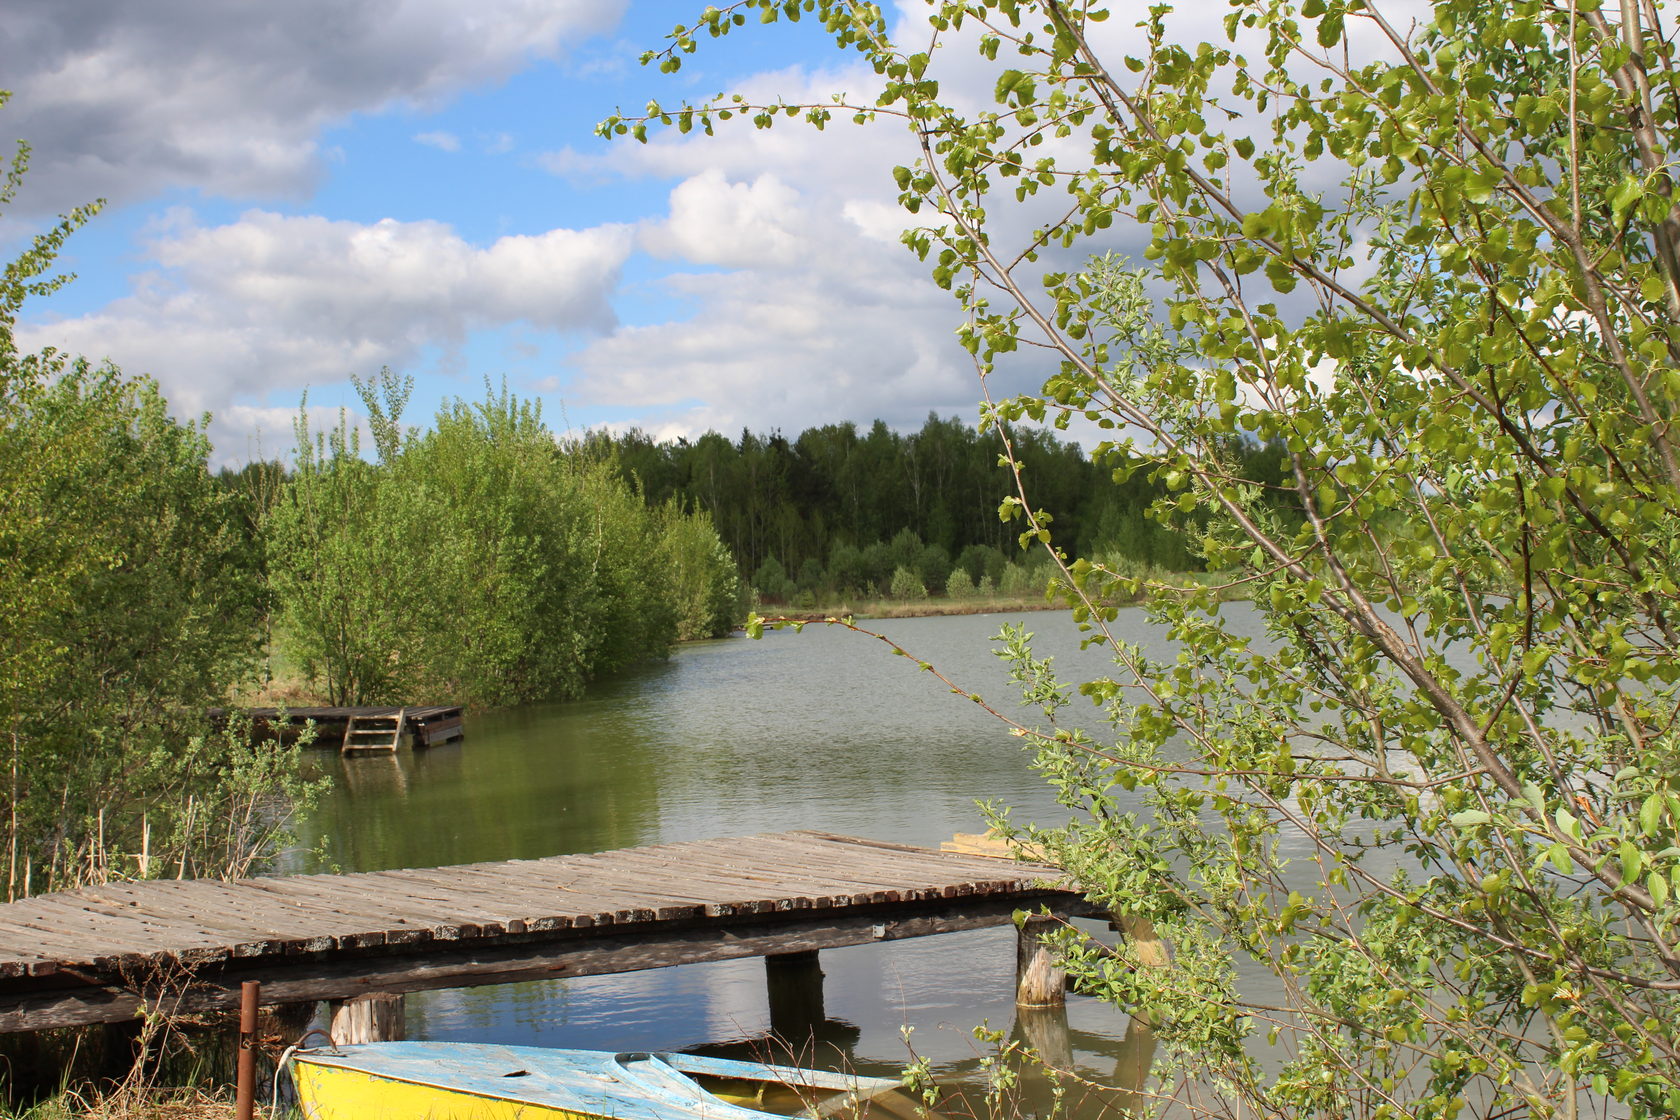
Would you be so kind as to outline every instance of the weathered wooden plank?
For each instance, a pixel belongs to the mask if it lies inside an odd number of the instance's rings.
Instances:
[[[13,948],[8,948],[0,957],[0,980],[30,975],[31,966],[38,967],[52,965],[56,971],[56,962],[49,958],[25,953]]]
[[[475,922],[461,920],[461,912],[427,902],[406,891],[398,881],[370,878],[353,883],[318,882],[290,884],[281,883],[276,889],[293,891],[332,905],[345,913],[371,917],[374,923],[368,928],[380,928],[425,929],[438,939],[453,940],[465,936],[478,936]]]
[[[889,876],[903,875],[954,882],[983,882],[1033,880],[1055,871],[1024,864],[1017,865],[985,857],[975,857],[907,848],[903,846],[843,842],[824,838],[821,834],[795,833],[765,839],[777,848],[806,853],[807,858],[816,858],[839,862],[860,872]]]
[[[332,931],[341,925],[292,900],[279,898],[243,883],[228,883],[184,881],[179,885],[190,889],[175,892],[169,901],[189,914],[221,913],[220,923],[231,928],[246,927],[253,936],[271,938],[278,943],[277,953],[284,954],[325,951],[339,947],[339,939]]]
[[[277,878],[250,881],[266,892],[293,899],[337,915],[347,933],[359,937],[379,938],[374,944],[397,945],[433,940],[431,929],[402,915],[392,913],[353,885],[329,882],[323,876],[305,876],[292,880]]]
[[[667,898],[697,903],[706,915],[715,916],[769,912],[775,909],[775,899],[766,897],[767,892],[762,880],[747,880],[738,875],[714,871],[692,864],[682,866],[664,856],[650,855],[634,849],[612,854],[625,859],[614,858],[610,867],[621,867],[634,872],[637,882],[647,888],[667,892]]]
[[[611,930],[586,933],[569,932],[546,942],[468,948],[453,946],[425,954],[382,955],[363,959],[324,962],[307,973],[285,968],[245,966],[206,978],[180,996],[182,1011],[205,1012],[237,1007],[240,981],[254,979],[263,983],[264,999],[283,1003],[347,998],[373,991],[402,992],[635,971],[695,962],[825,949],[1009,924],[1017,901],[1003,898],[933,904],[895,915],[817,915],[683,926],[648,938]],[[143,997],[102,987],[10,998],[0,993],[0,1032],[112,1021],[134,1015],[143,1007]]]
[[[726,956],[805,951],[878,938],[900,918],[934,913],[1007,915],[1017,908],[1047,902],[1065,910],[1089,905],[1049,879],[1051,869],[806,832],[730,840],[673,843],[615,852],[333,876],[264,877],[230,883],[177,881],[109,885],[0,906],[0,1008],[12,1007],[22,1023],[35,1009],[81,1007],[74,1015],[105,1014],[128,998],[107,993],[108,981],[165,974],[170,962],[192,961],[197,978],[269,977],[298,986],[293,996],[270,992],[274,999],[343,998],[386,982],[446,986],[581,973],[593,957],[576,955],[614,945],[611,972]],[[845,940],[805,944],[798,930],[846,928]]]
[[[306,904],[295,899],[277,896],[265,890],[254,880],[230,882],[184,881],[177,885],[183,888],[170,901],[191,914],[216,906],[225,913],[229,922],[237,922],[284,937],[318,935],[321,917]]]
[[[876,858],[894,858],[904,856],[918,860],[941,861],[929,866],[949,866],[956,875],[980,879],[994,878],[1001,873],[1024,879],[1066,885],[1066,874],[1061,869],[1045,864],[1023,861],[1000,860],[996,857],[960,852],[937,851],[884,841],[843,836],[814,830],[797,830],[784,836],[807,838],[827,844],[867,850]]]
[[[566,916],[573,926],[600,926],[654,920],[654,912],[642,907],[629,906],[605,892],[597,893],[579,885],[574,881],[569,881],[555,888],[553,904],[556,916]],[[526,881],[520,876],[501,869],[494,865],[475,865],[475,873],[488,879],[499,879],[514,885]]]
[[[912,897],[947,897],[975,892],[961,888],[966,884],[941,882],[926,874],[920,876],[874,873],[868,868],[838,868],[832,859],[801,846],[773,844],[765,840],[759,854],[778,869],[775,883],[784,889],[810,896],[827,895],[846,900],[842,903],[855,905],[904,901]]]
[[[76,899],[46,898],[38,899],[37,912],[41,921],[55,929],[78,929],[109,943],[127,943],[142,947],[148,952],[166,952],[181,948],[225,948],[232,954],[233,944],[228,940],[227,931],[210,928],[208,922],[187,920],[134,909],[114,913],[90,898],[81,897]]]
[[[895,869],[839,866],[827,853],[813,853],[800,847],[765,844],[763,856],[775,862],[783,882],[813,890],[839,888],[870,896],[872,901],[896,901],[910,893],[933,897],[950,897],[974,892],[966,881],[951,879],[931,873],[925,869],[920,873]]]
[[[0,939],[9,944],[27,944],[34,952],[51,954],[54,961],[63,966],[89,966],[100,969],[113,969],[138,964],[144,960],[148,951],[130,946],[124,947],[114,946],[54,926],[24,919],[0,922]],[[40,974],[33,967],[30,974]]]
[[[889,902],[918,897],[953,896],[975,892],[971,884],[956,882],[933,882],[928,863],[922,863],[919,874],[902,863],[896,865],[890,878],[880,873],[870,877],[868,869],[838,868],[831,851],[814,850],[810,844],[784,845],[769,843],[778,838],[753,837],[756,866],[733,853],[669,853],[686,856],[688,865],[697,874],[717,874],[739,876],[760,886],[765,893],[793,894],[810,899],[812,905],[855,905],[870,902]],[[994,862],[987,870],[991,880],[996,878],[997,866]],[[766,863],[771,864],[775,870],[766,872]],[[774,852],[774,860],[764,858]]]
[[[704,876],[711,881],[732,884],[745,901],[751,898],[753,909],[763,912],[785,909],[861,905],[869,902],[872,891],[858,889],[859,885],[832,881],[825,884],[808,881],[800,882],[761,863],[756,866],[743,862],[739,856],[695,850],[688,857],[688,865],[697,877]],[[798,899],[809,899],[809,904],[803,908],[798,905]],[[788,905],[778,906],[785,899]]]
[[[335,928],[341,932],[334,934],[340,948],[368,948],[381,946],[391,943],[386,931],[355,928],[362,923],[351,923],[340,908],[307,896],[276,889],[271,885],[281,880],[253,879],[243,884],[255,892],[273,896],[292,905],[299,911],[308,913],[312,919],[322,922],[322,928]]]
[[[375,873],[373,889],[388,893],[393,907],[406,907],[405,913],[431,912],[455,917],[461,920],[497,926],[535,914],[538,920],[555,916],[532,908],[537,903],[543,903],[541,910],[563,910],[564,897],[557,891],[548,896],[518,899],[507,885],[472,876],[449,874],[453,869],[426,870],[415,869]],[[554,922],[551,928],[563,928],[564,922]],[[486,930],[483,935],[492,937],[497,931]]]
[[[530,888],[485,874],[472,867],[436,869],[437,870],[411,869],[401,873],[412,876],[447,876],[467,897],[476,896],[487,898],[487,908],[495,907],[510,915],[520,916],[503,918],[509,933],[542,932],[571,927],[571,917],[554,913],[558,908],[554,892],[538,893],[539,888]]]
[[[708,865],[702,858],[676,867],[666,857],[650,858],[639,853],[625,852],[626,859],[604,859],[605,853],[588,859],[600,861],[592,865],[581,865],[580,870],[584,875],[610,883],[622,879],[664,889],[681,890],[685,897],[698,897],[710,902],[731,902],[737,905],[765,910],[777,894],[763,877],[751,877]]]
[[[518,909],[506,896],[486,889],[475,889],[458,880],[452,882],[441,876],[428,876],[424,873],[404,870],[383,873],[395,883],[402,883],[409,894],[421,904],[437,909],[478,930],[474,936],[493,937],[508,933],[508,923],[520,920],[513,916]]]
[[[156,936],[175,938],[192,935],[194,930],[229,947],[235,955],[263,955],[282,951],[283,942],[270,931],[258,928],[230,913],[230,890],[209,884],[199,884],[209,895],[201,893],[198,898],[211,905],[192,905],[190,892],[176,891],[152,900],[152,905],[142,906],[136,902],[104,896],[97,888],[87,888],[42,900],[45,904],[63,907],[76,912],[100,915],[112,920],[125,920],[141,924]]]

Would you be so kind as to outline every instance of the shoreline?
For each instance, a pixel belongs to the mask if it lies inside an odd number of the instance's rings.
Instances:
[[[779,607],[773,604],[758,604],[752,612],[767,621],[817,623],[832,619],[880,620],[1069,610],[1068,603],[1048,600],[1040,592],[1028,595],[976,597],[959,599],[933,598],[918,600],[861,599],[807,607]],[[325,695],[313,689],[309,682],[288,674],[275,674],[264,683],[254,682],[251,688],[230,699],[230,705],[239,707],[312,706],[328,704]],[[694,639],[676,643],[676,648],[718,639]],[[1122,605],[1143,605],[1141,598]],[[745,619],[733,632],[740,633],[745,626]]]
[[[831,618],[880,619],[933,617],[1060,610],[1069,609],[1065,603],[1047,601],[1042,595],[1014,597],[993,597],[954,600],[944,599],[909,600],[864,600],[807,608],[789,607],[784,609],[761,603],[754,611],[762,618],[804,622],[821,622]]]

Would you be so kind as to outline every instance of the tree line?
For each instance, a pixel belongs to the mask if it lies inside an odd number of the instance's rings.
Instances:
[[[808,428],[795,438],[744,430],[734,442],[717,432],[660,442],[640,431],[591,434],[587,444],[653,503],[671,502],[708,513],[724,542],[763,599],[778,604],[846,594],[892,595],[896,576],[902,572],[926,593],[945,593],[954,574],[961,589],[999,588],[1008,579],[1016,591],[1043,590],[1039,556],[1022,552],[1019,526],[997,515],[1001,500],[1015,492],[1017,467],[1063,548],[1137,571],[1198,571],[1205,564],[1183,520],[1172,516],[1170,489],[1140,461],[1098,463],[1053,429],[1021,425],[1008,432],[1016,469],[1003,458],[1002,433],[931,414],[917,432],[899,433],[879,419],[865,429],[847,421]],[[1280,495],[1285,456],[1281,442],[1234,439],[1225,449],[1242,470]],[[1273,502],[1287,516],[1291,501]]]

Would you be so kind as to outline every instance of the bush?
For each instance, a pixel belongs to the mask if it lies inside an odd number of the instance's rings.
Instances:
[[[999,585],[999,589],[1004,596],[1026,596],[1043,594],[1048,584],[1050,573],[1044,565],[1023,562],[1008,564]]]
[[[975,597],[977,591],[976,586],[964,569],[957,567],[952,570],[946,584],[946,595],[952,599],[963,599]]]
[[[948,551],[940,545],[930,544],[921,548],[916,555],[914,562],[913,569],[923,583],[931,593],[938,594],[944,592],[952,564]]]
[[[994,585],[1001,579],[1008,562],[1003,553],[996,548],[988,545],[975,544],[964,547],[958,554],[955,564],[965,570],[972,582],[978,587],[984,578],[990,577]]]
[[[890,581],[889,594],[891,598],[898,600],[921,600],[927,598],[927,591],[918,576],[908,568],[900,567],[894,570]]]
[[[836,593],[858,592],[867,588],[870,582],[869,572],[863,553],[848,543],[840,542],[835,545],[831,551],[828,569],[829,582]]]
[[[396,425],[408,388],[386,374],[378,386],[361,385],[381,461],[365,463],[345,418],[333,432],[313,437],[300,417],[296,474],[270,519],[271,574],[295,656],[339,704],[447,701],[493,704],[578,696],[590,678],[667,652],[679,635],[715,632],[734,620],[735,566],[717,550],[709,519],[648,508],[608,462],[559,448],[535,404],[494,393],[477,406],[454,401],[438,412],[432,432],[404,434]]]
[[[664,528],[660,556],[669,576],[669,589],[676,608],[678,641],[727,636],[744,614],[740,602],[741,587],[736,563],[714,529],[710,515],[703,511],[682,512],[673,501],[663,509]],[[791,591],[784,574],[782,584]]]

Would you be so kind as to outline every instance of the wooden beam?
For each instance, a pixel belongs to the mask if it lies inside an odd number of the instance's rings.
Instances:
[[[1015,910],[1024,904],[1045,905],[1061,913],[1087,915],[1095,911],[1074,895],[1032,900],[981,896],[891,907],[883,912],[824,916],[803,910],[688,926],[653,926],[643,933],[619,927],[555,931],[555,936],[470,946],[435,942],[362,956],[296,957],[261,963],[233,959],[199,970],[189,986],[142,992],[112,985],[49,989],[0,996],[0,1033],[119,1021],[158,1007],[180,1014],[236,1009],[242,980],[260,980],[266,1001],[287,1003],[321,999],[342,1000],[373,992],[406,992],[636,971],[695,962],[810,951],[1011,924]]]

